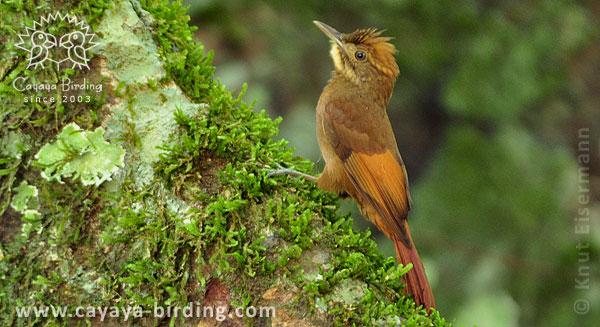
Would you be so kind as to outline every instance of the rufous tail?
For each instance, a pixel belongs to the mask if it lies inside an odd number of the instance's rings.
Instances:
[[[430,308],[435,308],[435,303],[433,294],[426,275],[425,270],[418,253],[417,250],[412,241],[406,220],[405,221],[405,225],[408,235],[409,245],[405,244],[399,239],[397,237],[393,237],[398,262],[405,266],[412,262],[413,267],[407,274],[402,277],[407,286],[407,291],[414,296],[414,300],[417,306],[422,305],[431,312]]]

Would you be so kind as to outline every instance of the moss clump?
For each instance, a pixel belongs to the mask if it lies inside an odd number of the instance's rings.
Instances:
[[[25,181],[39,189],[40,217],[37,232],[26,235],[13,232],[0,235],[0,322],[4,325],[37,325],[42,319],[17,319],[15,308],[32,305],[67,305],[71,315],[77,306],[136,306],[151,310],[153,306],[186,306],[188,302],[201,301],[207,280],[218,276],[231,292],[232,304],[237,306],[264,305],[262,297],[275,287],[290,291],[295,302],[278,305],[278,309],[321,325],[393,325],[401,318],[404,325],[447,325],[437,312],[429,317],[404,295],[400,277],[407,269],[397,266],[394,259],[381,256],[368,233],[352,231],[350,218],[337,215],[335,197],[317,189],[315,185],[283,177],[265,179],[264,169],[278,162],[311,172],[313,164],[295,156],[286,141],[273,141],[280,119],[273,121],[263,112],[257,113],[242,99],[245,89],[235,96],[213,78],[212,53],[203,54],[201,45],[195,41],[181,2],[152,1],[108,3],[94,1],[90,3],[65,4],[62,9],[87,17],[89,24],[101,31],[106,41],[117,34],[148,42],[148,32],[158,45],[156,58],[164,71],[154,66],[144,72],[125,70],[107,77],[112,85],[98,101],[84,106],[47,105],[43,106],[18,105],[9,113],[42,118],[22,118],[8,127],[31,138],[31,148],[23,151],[21,161],[1,175],[3,187],[12,191],[16,184]],[[92,130],[103,123],[109,144],[125,148],[124,168],[113,176],[114,181],[87,185],[67,180],[62,184],[41,178],[38,167],[30,167],[36,153],[44,154],[44,147],[51,147],[74,119],[86,130]],[[136,319],[130,324],[143,325],[194,323],[173,316],[160,319]],[[53,8],[36,8],[28,3],[5,6],[12,18],[20,11],[33,15]],[[94,53],[100,66],[117,51],[107,42]],[[23,57],[13,56],[14,69],[2,79],[3,86],[22,71]],[[268,318],[247,318],[247,325],[268,325]],[[53,131],[49,136],[26,132],[31,128],[47,128]],[[126,25],[107,25],[105,19],[113,19],[126,16]],[[8,209],[2,221],[17,222],[21,219]],[[64,325],[65,318],[51,317],[45,324]],[[58,111],[71,109],[78,115],[58,118]],[[85,317],[80,324],[102,324],[93,318]],[[320,260],[305,260],[312,253],[321,253]],[[82,77],[76,72],[70,72],[74,78]],[[147,144],[161,144],[158,149]],[[349,296],[361,297],[351,301]]]

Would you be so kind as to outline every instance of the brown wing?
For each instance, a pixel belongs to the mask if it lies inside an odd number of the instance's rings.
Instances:
[[[403,221],[407,216],[410,206],[407,176],[402,160],[399,154],[391,126],[386,113],[382,110],[373,113],[348,110],[349,105],[358,105],[331,101],[325,109],[323,117],[323,129],[338,155],[342,161],[345,170],[361,197],[375,209],[387,230],[407,244],[411,244]]]

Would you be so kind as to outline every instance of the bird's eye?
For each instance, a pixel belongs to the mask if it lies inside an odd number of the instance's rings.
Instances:
[[[44,35],[43,34],[39,34],[38,37],[38,39],[43,39],[44,37]]]
[[[356,51],[355,54],[355,58],[360,61],[362,61],[366,59],[366,53],[365,53],[362,51]]]

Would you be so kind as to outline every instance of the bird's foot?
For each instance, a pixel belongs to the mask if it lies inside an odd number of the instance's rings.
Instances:
[[[298,181],[299,181],[299,179],[295,177],[301,177],[313,182],[317,182],[317,178],[311,175],[307,174],[288,168],[283,167],[279,163],[275,163],[276,168],[278,169],[264,169],[264,171],[268,172],[266,176],[264,177],[268,178],[274,176],[288,175],[292,178]]]

